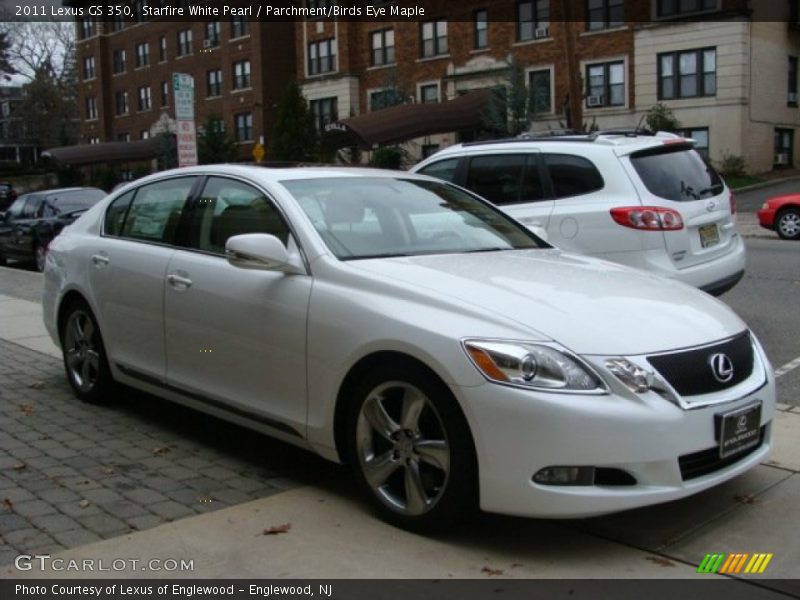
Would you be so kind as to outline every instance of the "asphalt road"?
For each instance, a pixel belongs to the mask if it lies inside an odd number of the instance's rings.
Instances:
[[[800,193],[800,180],[792,180],[779,183],[760,189],[744,192],[736,193],[736,197],[737,209],[741,212],[754,212],[761,208],[764,201],[771,197],[780,195]]]

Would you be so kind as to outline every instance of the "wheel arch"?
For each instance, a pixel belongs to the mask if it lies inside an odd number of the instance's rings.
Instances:
[[[469,420],[451,387],[436,371],[423,361],[409,354],[398,351],[377,351],[364,356],[353,365],[344,377],[337,393],[333,423],[335,447],[340,460],[344,465],[349,462],[347,438],[347,420],[350,404],[353,400],[352,393],[361,378],[377,366],[389,364],[406,366],[419,368],[449,391],[456,407],[460,412],[468,428],[473,451],[477,458],[477,448]],[[476,473],[478,467],[476,458]]]
[[[61,340],[63,333],[63,328],[68,308],[76,302],[80,302],[88,306],[94,315],[95,312],[87,298],[83,294],[73,288],[67,292],[61,299],[58,307],[56,324],[59,337]]]

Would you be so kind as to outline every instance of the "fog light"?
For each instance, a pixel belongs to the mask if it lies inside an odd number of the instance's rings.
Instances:
[[[537,472],[533,477],[534,482],[545,485],[561,485],[565,486],[576,485],[592,485],[594,480],[595,467],[547,467]]]

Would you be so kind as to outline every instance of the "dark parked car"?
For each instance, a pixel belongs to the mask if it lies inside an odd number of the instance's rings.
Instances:
[[[26,194],[18,197],[7,210],[0,221],[0,264],[4,264],[7,259],[34,261],[38,270],[43,271],[47,246],[52,239],[67,225],[73,222],[77,217],[106,196],[106,192],[96,188],[81,188],[76,187],[50,190]]]
[[[16,198],[17,194],[10,182],[0,181],[0,213],[5,212]]]

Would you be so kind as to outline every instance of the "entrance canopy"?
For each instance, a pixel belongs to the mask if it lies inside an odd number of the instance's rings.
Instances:
[[[42,152],[42,157],[48,157],[62,164],[77,165],[99,164],[103,163],[145,160],[156,158],[163,149],[163,141],[156,137],[128,142],[123,141],[58,147],[49,149]]]
[[[466,131],[478,128],[481,124],[485,110],[490,98],[491,90],[485,89],[469,92],[453,100],[434,104],[405,104],[371,112],[329,124],[326,128],[326,135],[333,137],[343,135],[364,149],[370,149],[377,145],[399,143],[423,136],[458,131]],[[341,145],[348,145],[343,139]]]

